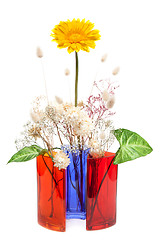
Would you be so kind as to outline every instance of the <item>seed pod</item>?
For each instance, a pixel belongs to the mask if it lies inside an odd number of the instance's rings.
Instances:
[[[105,62],[107,58],[107,54],[104,54],[101,59],[101,62]]]
[[[63,102],[63,101],[60,97],[56,96],[55,97],[55,98],[58,104],[62,104]]]
[[[113,75],[117,75],[119,73],[120,69],[121,68],[117,67],[113,69],[112,73]]]
[[[70,70],[69,69],[65,69],[65,75],[68,76],[70,74]]]
[[[41,47],[37,47],[37,56],[38,58],[42,58],[43,57],[43,53],[41,49],[39,48]]]
[[[107,90],[105,89],[102,94],[102,99],[107,102],[109,98],[109,94]]]
[[[114,95],[110,97],[107,103],[107,108],[109,109],[113,107],[115,103],[115,99]]]

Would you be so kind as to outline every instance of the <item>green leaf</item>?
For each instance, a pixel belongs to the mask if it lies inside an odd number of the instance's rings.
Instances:
[[[48,150],[47,149],[41,149],[40,153],[38,154],[41,155],[45,155],[43,154],[48,153]]]
[[[114,159],[114,164],[117,164],[133,160],[140,157],[145,156],[153,151],[153,150],[146,140],[144,140],[141,136],[136,133],[126,129],[118,129],[114,131],[115,138],[116,137],[120,144],[120,147],[116,153],[116,155]]]
[[[38,156],[42,150],[42,148],[36,145],[31,145],[33,146],[25,147],[17,152],[17,153],[14,154],[8,162],[8,163],[13,162],[25,162],[30,160]]]

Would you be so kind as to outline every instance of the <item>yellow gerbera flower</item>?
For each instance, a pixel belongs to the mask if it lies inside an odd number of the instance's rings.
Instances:
[[[95,48],[95,41],[100,39],[100,37],[99,30],[93,30],[94,26],[94,24],[89,21],[84,22],[86,21],[85,20],[84,18],[81,22],[80,19],[76,19],[78,20],[73,19],[72,21],[68,20],[69,21],[62,21],[57,25],[55,27],[52,31],[51,36],[53,37],[52,41],[56,41],[58,44],[57,48],[67,48],[68,52],[70,53],[74,51],[78,52],[81,50],[88,52],[89,52],[89,47],[91,48]]]

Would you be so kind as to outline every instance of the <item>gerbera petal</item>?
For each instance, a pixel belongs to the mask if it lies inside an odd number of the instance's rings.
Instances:
[[[74,48],[73,50],[71,46],[69,46],[67,50],[69,54],[75,51]]]

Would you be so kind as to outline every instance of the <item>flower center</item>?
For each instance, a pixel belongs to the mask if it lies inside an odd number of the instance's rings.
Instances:
[[[73,43],[79,42],[81,38],[81,35],[77,33],[73,34],[71,34],[70,37],[70,41]]]

